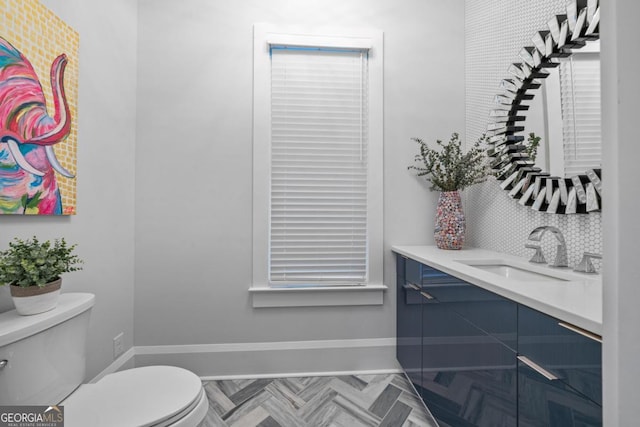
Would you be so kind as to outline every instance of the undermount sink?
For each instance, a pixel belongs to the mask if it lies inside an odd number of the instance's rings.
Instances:
[[[549,267],[532,266],[529,269],[528,266],[517,265],[507,260],[457,260],[458,262],[505,278],[521,281],[570,281],[562,271],[546,271],[542,272],[541,269],[547,270]]]

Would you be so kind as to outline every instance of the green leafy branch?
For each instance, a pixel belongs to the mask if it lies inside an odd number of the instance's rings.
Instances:
[[[485,181],[490,172],[488,165],[484,144],[488,138],[483,134],[465,154],[462,149],[462,143],[458,133],[453,133],[449,141],[445,144],[440,140],[435,141],[439,149],[430,148],[424,140],[417,138],[412,138],[419,146],[420,153],[415,156],[414,161],[418,166],[410,165],[407,169],[415,171],[417,176],[424,177],[431,185],[430,190],[435,191],[454,191],[464,189],[474,184]]]

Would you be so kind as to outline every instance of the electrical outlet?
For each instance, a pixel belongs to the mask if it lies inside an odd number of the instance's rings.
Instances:
[[[124,353],[124,334],[122,331],[121,333],[114,337],[113,340],[113,355],[114,359],[116,359]]]

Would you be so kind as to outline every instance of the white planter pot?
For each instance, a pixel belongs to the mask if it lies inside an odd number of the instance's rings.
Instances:
[[[17,312],[21,315],[32,315],[42,313],[54,309],[57,305],[58,299],[60,294],[61,278],[41,287],[33,286],[25,288],[10,285],[12,298]]]

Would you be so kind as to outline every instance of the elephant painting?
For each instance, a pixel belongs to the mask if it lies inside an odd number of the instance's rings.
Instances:
[[[54,145],[64,140],[71,132],[71,113],[64,91],[64,73],[68,58],[63,54],[57,57],[52,63],[50,75],[54,111],[53,116],[49,115],[42,87],[32,66],[25,56],[1,36],[0,38],[0,214],[26,214],[58,215],[63,213],[60,191],[56,179],[56,172],[68,178],[75,177],[59,163],[54,151]]]

